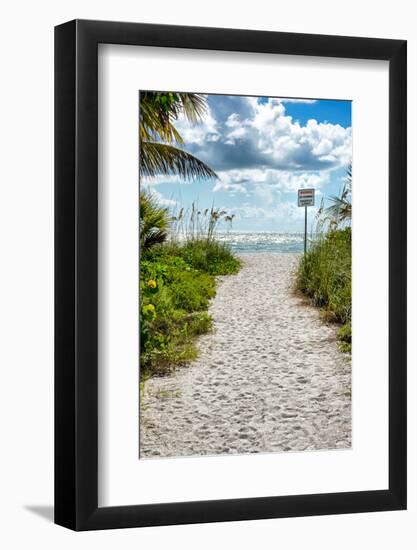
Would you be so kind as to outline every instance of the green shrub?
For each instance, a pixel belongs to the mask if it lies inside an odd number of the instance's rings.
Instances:
[[[212,327],[212,318],[207,312],[210,300],[215,296],[215,275],[233,273],[239,269],[240,263],[226,247],[212,241],[202,240],[182,244],[167,243],[156,245],[142,254],[140,265],[140,324],[141,380],[153,374],[162,374],[177,366],[186,364],[196,358],[197,352],[194,342],[196,336],[210,331]]]
[[[180,248],[181,257],[191,266],[195,269],[203,271],[215,276],[233,274],[238,272],[241,266],[241,262],[232,254],[229,247],[225,244],[214,240],[204,239],[189,240],[185,245]]]
[[[214,279],[205,273],[186,271],[178,272],[177,277],[172,282],[170,288],[173,295],[173,304],[176,309],[180,309],[189,312],[200,311],[208,308],[209,303],[209,299],[215,297],[215,283]]]
[[[238,272],[241,266],[240,260],[234,256],[227,244],[219,242],[213,239],[201,238],[189,239],[183,243],[175,241],[154,247],[150,253],[152,258],[171,262],[174,257],[177,262],[182,260],[187,267],[204,272],[214,276],[233,274]]]
[[[345,350],[350,349],[351,339],[350,325],[351,321],[351,228],[331,230],[317,237],[310,247],[306,255],[301,258],[297,276],[297,288],[311,298],[315,306],[323,308],[326,318],[342,324],[342,328],[339,334],[339,338],[342,343],[341,347]]]

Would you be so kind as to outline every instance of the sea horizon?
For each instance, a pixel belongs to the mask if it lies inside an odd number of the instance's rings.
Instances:
[[[270,253],[302,253],[304,245],[304,233],[264,231],[240,231],[233,230],[229,231],[220,231],[216,233],[216,240],[223,242],[228,244],[233,252],[237,254]]]

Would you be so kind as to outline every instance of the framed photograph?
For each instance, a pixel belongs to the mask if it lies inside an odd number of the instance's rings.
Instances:
[[[55,28],[55,523],[76,530],[86,530],[406,509],[406,41],[395,40],[77,20]]]

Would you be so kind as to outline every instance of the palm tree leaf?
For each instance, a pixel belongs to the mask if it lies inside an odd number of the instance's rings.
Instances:
[[[178,93],[181,100],[181,104],[182,110],[187,119],[191,122],[197,122],[202,119],[207,112],[206,98],[203,94],[187,93]]]
[[[141,139],[148,141],[160,140],[164,142],[171,143],[176,142],[182,144],[183,140],[173,123],[178,118],[181,113],[191,122],[195,123],[201,120],[207,112],[206,98],[203,94],[185,93],[151,92],[146,92],[141,94],[140,103],[140,131]],[[172,102],[168,111],[162,110],[157,98],[165,95],[175,95],[179,100]]]
[[[339,196],[333,196],[329,197],[331,205],[325,209],[325,211],[330,220],[337,225],[340,222],[350,222],[352,215],[352,203],[351,199],[352,185],[352,165],[351,162],[346,170],[346,176],[344,184]]]
[[[148,249],[154,245],[159,244],[165,241],[168,235],[168,231],[171,220],[167,209],[162,207],[158,206],[156,198],[149,192],[141,192],[139,197],[140,231],[140,246],[142,250]]]
[[[185,151],[174,146],[157,142],[141,141],[140,154],[140,168],[143,176],[152,177],[158,174],[177,174],[186,179],[191,179],[198,178],[205,179],[218,177],[216,173],[207,165],[196,157]]]
[[[156,229],[153,229],[150,231],[144,236],[143,241],[143,247],[144,249],[148,249],[157,244],[162,244],[167,238],[167,232]]]
[[[159,139],[168,143],[176,142],[182,144],[183,140],[181,136],[169,119],[169,116],[161,117],[160,112],[145,98],[141,100],[140,107],[140,136],[141,140],[150,141]]]

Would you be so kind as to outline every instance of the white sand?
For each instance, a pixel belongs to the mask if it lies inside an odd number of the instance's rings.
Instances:
[[[292,288],[298,256],[294,254],[255,254],[243,256],[244,266],[236,276],[219,278],[217,294],[210,308],[214,321],[214,332],[200,337],[198,345],[200,352],[198,359],[189,366],[178,369],[169,376],[147,380],[141,406],[140,458],[162,456],[206,455],[347,448],[351,446],[351,367],[349,355],[339,352],[335,338],[337,329],[334,325],[326,325],[320,320],[318,311],[293,294]]]

